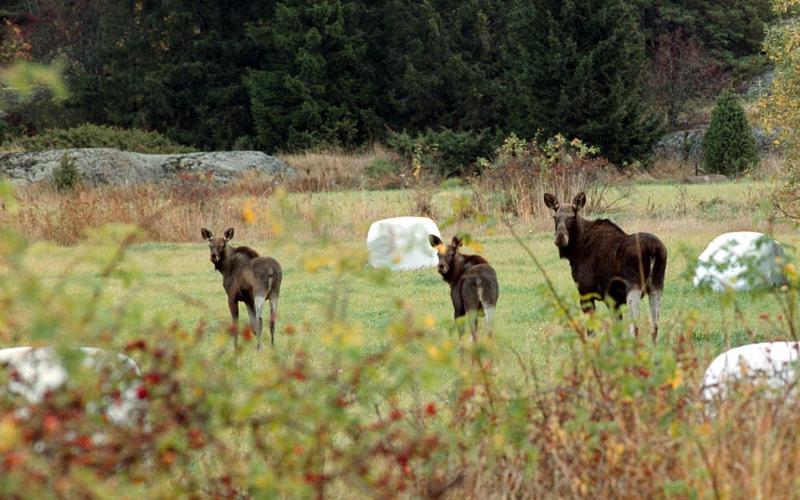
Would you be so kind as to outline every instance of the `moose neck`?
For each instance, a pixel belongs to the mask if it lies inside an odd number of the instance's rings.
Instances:
[[[457,252],[453,261],[453,265],[448,269],[447,273],[442,275],[443,279],[452,286],[456,284],[458,280],[464,272],[465,257]]]
[[[565,247],[559,247],[559,257],[563,259],[568,259],[575,254],[575,249],[582,245],[582,239],[584,235],[585,225],[587,221],[579,215],[576,218],[576,222],[569,232],[568,239],[568,245]]]
[[[222,254],[220,260],[214,263],[215,269],[224,275],[229,272],[234,260],[233,257],[235,253],[235,249],[228,245],[226,245]]]

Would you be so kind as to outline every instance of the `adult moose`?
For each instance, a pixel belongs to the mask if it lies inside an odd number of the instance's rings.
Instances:
[[[492,321],[499,293],[499,286],[495,271],[484,258],[478,255],[464,255],[459,252],[463,240],[454,236],[450,245],[444,245],[440,237],[430,234],[429,239],[430,245],[438,250],[439,258],[437,271],[450,286],[454,313],[460,337],[463,333],[463,323],[460,318],[467,316],[470,323],[472,340],[477,341],[477,318],[479,310],[484,313],[488,334],[492,335]]]
[[[225,231],[223,237],[215,237],[207,228],[201,228],[201,236],[209,242],[211,261],[223,277],[223,286],[227,294],[229,308],[233,324],[234,346],[238,348],[238,330],[239,302],[244,302],[247,308],[252,330],[257,335],[257,348],[261,350],[262,309],[268,299],[270,304],[270,336],[271,346],[274,346],[274,332],[282,274],[281,265],[273,257],[262,257],[253,249],[245,246],[235,247],[227,245],[234,235],[234,229],[230,228]]]
[[[615,313],[619,314],[619,305],[626,303],[633,318],[632,332],[638,337],[636,322],[639,312],[639,303],[644,293],[648,294],[653,329],[652,338],[655,343],[658,332],[658,320],[667,260],[667,249],[655,235],[647,233],[626,234],[620,227],[607,219],[587,220],[581,217],[579,213],[586,203],[586,196],[582,192],[575,196],[571,204],[561,204],[555,196],[548,193],[544,195],[545,205],[553,210],[555,225],[555,244],[559,250],[559,256],[569,261],[573,278],[579,290],[582,310],[589,313],[594,312],[594,300],[610,298]]]

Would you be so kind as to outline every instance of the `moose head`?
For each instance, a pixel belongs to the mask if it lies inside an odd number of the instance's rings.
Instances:
[[[201,234],[203,239],[209,242],[211,262],[215,264],[219,263],[223,256],[228,242],[234,237],[234,228],[228,228],[224,233],[223,237],[214,237],[211,231],[205,228],[201,228]]]
[[[435,235],[429,235],[429,242],[431,246],[437,250],[438,254],[439,262],[436,270],[443,276],[455,268],[458,251],[464,242],[457,236],[454,236],[450,244],[446,246],[439,237]]]
[[[574,236],[578,221],[579,211],[585,206],[586,200],[586,194],[582,192],[575,196],[571,204],[560,204],[557,198],[553,195],[548,193],[544,194],[545,205],[553,211],[553,217],[555,224],[555,237],[554,242],[557,247],[562,248],[568,247],[570,242],[570,238]]]

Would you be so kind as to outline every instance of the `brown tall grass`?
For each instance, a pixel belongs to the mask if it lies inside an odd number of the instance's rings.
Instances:
[[[371,174],[370,167],[377,161],[382,160],[399,164],[400,160],[396,153],[378,144],[374,144],[359,152],[352,152],[339,149],[314,150],[301,153],[285,154],[279,154],[278,157],[297,170],[299,174],[296,178],[289,180],[289,188],[294,191],[323,191],[351,189],[399,187],[403,184],[402,179],[399,175],[386,175],[378,177]]]
[[[369,169],[375,160],[395,161],[391,153],[378,146],[360,154],[332,151],[283,156],[301,172],[297,177],[278,180],[251,175],[224,186],[200,176],[188,176],[170,185],[79,187],[75,191],[60,193],[43,183],[14,189],[21,207],[17,213],[0,208],[0,223],[12,226],[30,238],[72,244],[83,239],[87,230],[108,223],[127,223],[143,227],[142,240],[180,242],[196,240],[199,226],[221,228],[236,224],[252,216],[269,221],[276,209],[292,215],[284,219],[293,226],[284,229],[274,224],[251,224],[245,237],[263,239],[274,237],[277,231],[286,230],[300,238],[328,235],[349,238],[365,236],[368,225],[376,219],[401,215],[429,216],[443,224],[454,222],[470,224],[471,219],[503,216],[535,228],[549,227],[544,217],[548,212],[543,203],[543,193],[551,192],[566,202],[579,191],[588,192],[589,211],[604,212],[627,206],[632,182],[642,180],[641,174],[624,175],[598,158],[570,154],[569,161],[563,156],[571,146],[563,144],[545,158],[537,145],[526,144],[527,149],[506,156],[457,188],[442,188],[442,180],[422,172],[368,177]],[[753,211],[759,199],[772,197],[771,193],[762,193],[742,206],[715,199],[691,199],[679,195],[667,206],[659,199],[658,209],[649,206],[634,212],[635,217],[645,216],[649,225],[690,226],[716,224],[722,228],[754,226]],[[680,179],[687,167],[672,163],[659,163],[654,171],[659,178]],[[759,172],[781,172],[782,164],[779,158],[765,158]],[[364,189],[404,186],[405,191],[369,192]],[[288,195],[276,200],[274,196],[278,182]],[[333,193],[348,188],[348,193]]]
[[[189,242],[198,240],[200,227],[223,229],[230,226],[243,227],[238,233],[243,238],[268,239],[286,232],[297,238],[318,238],[324,236],[350,238],[365,235],[369,224],[375,220],[391,216],[415,214],[411,201],[391,198],[349,196],[332,199],[327,193],[310,192],[287,194],[283,187],[276,187],[271,180],[254,177],[226,185],[219,185],[197,178],[170,185],[147,184],[131,186],[79,187],[71,192],[60,192],[45,184],[34,185],[14,190],[19,203],[19,210],[0,209],[0,223],[13,227],[30,239],[52,241],[63,244],[74,244],[84,239],[88,230],[110,223],[135,225],[141,227],[141,241]],[[255,220],[260,224],[241,224]]]

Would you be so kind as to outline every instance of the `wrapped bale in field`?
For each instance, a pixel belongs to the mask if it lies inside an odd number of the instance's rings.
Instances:
[[[693,281],[695,286],[706,286],[717,292],[728,290],[745,291],[778,285],[784,283],[784,277],[781,270],[784,259],[784,252],[782,246],[769,236],[756,232],[729,232],[714,238],[699,256]]]
[[[438,263],[437,251],[430,246],[428,238],[431,234],[441,238],[440,230],[431,219],[424,217],[395,217],[374,222],[370,227],[367,238],[367,245],[369,252],[369,264],[374,267],[385,267],[394,270],[409,270],[436,267]]]
[[[728,350],[716,357],[706,370],[703,378],[702,391],[703,399],[710,402],[716,399],[724,398],[731,385],[743,381],[750,383],[760,383],[777,390],[787,389],[793,386],[796,381],[796,367],[800,350],[800,342],[766,342],[741,346]]]
[[[14,400],[19,399],[31,404],[41,404],[51,394],[69,387],[82,390],[80,382],[73,380],[80,370],[86,370],[89,383],[85,386],[87,410],[104,415],[114,425],[133,425],[141,422],[146,408],[146,402],[138,395],[142,386],[140,369],[132,359],[124,355],[89,347],[59,350],[49,347],[16,347],[0,349],[0,377],[5,376],[7,383],[0,386],[0,399]],[[24,407],[19,400],[17,406]]]

